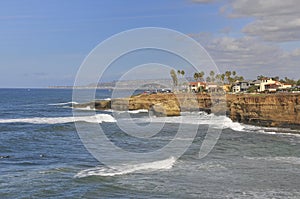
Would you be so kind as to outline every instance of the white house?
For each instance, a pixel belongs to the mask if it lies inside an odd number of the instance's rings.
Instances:
[[[263,92],[267,90],[269,91],[273,91],[274,87],[276,92],[275,84],[276,86],[276,81],[271,78],[264,78],[262,79],[261,80],[259,90],[259,92]]]
[[[204,82],[189,82],[189,91],[192,92],[197,92],[200,90],[201,86],[203,90],[207,89],[207,84]]]
[[[278,89],[285,90],[293,87],[291,86],[293,85],[287,84],[285,84],[281,83],[281,84],[278,88]]]
[[[267,91],[270,92],[276,92],[279,88],[279,90],[283,90],[288,89],[292,87],[292,85],[282,83],[278,81],[274,80],[271,78],[265,78],[261,80],[259,90],[261,92]]]

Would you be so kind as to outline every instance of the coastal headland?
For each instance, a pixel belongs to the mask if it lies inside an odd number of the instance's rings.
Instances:
[[[225,114],[234,121],[247,124],[271,127],[286,127],[300,129],[300,94],[283,93],[279,94],[234,94],[218,95],[182,93],[177,94],[171,93],[156,93],[154,94],[142,94],[133,96],[126,98],[120,98],[108,100],[99,100],[82,104],[77,104],[73,106],[76,108],[88,107],[98,110],[104,110],[108,109],[117,110],[134,110],[145,109],[157,116],[179,116],[181,112],[190,111],[204,111],[208,113],[221,114]]]

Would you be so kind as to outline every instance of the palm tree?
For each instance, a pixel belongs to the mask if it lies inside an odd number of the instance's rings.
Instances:
[[[202,71],[198,73],[198,77],[200,81],[204,81],[203,76],[204,78],[205,73]]]
[[[215,72],[214,71],[210,71],[210,79],[213,83],[215,81],[215,77],[213,76],[215,76]]]
[[[217,82],[221,82],[222,81],[221,74],[217,74],[215,77],[217,81]]]
[[[225,79],[225,74],[221,74],[221,79],[223,83]]]
[[[195,81],[197,81],[199,77],[199,73],[194,73],[194,77]]]
[[[175,88],[178,84],[178,79],[176,73],[174,69],[173,68],[170,72],[171,77],[173,81],[173,85]]]
[[[206,80],[206,82],[211,82],[211,78],[209,77],[207,77]]]
[[[257,80],[261,80],[266,77],[263,75],[259,75],[258,77],[257,75]]]
[[[231,71],[226,71],[225,74],[226,78],[229,84],[230,83],[232,82],[230,81],[231,79],[230,75],[231,77]]]
[[[185,73],[184,69],[183,71],[182,69],[181,72],[182,77],[184,77]]]
[[[241,82],[242,81],[244,81],[244,77],[242,76],[238,76],[236,79]]]

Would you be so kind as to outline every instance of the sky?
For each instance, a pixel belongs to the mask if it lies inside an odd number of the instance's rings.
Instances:
[[[168,28],[185,34],[191,37],[202,45],[212,58],[221,72],[228,70],[234,70],[248,79],[254,79],[259,75],[288,77],[300,80],[300,14],[297,0],[159,0],[69,0],[26,0],[0,1],[0,88],[24,87],[28,88],[61,85],[73,85],[78,71],[84,60],[97,45],[115,34],[135,28],[152,27]],[[128,58],[108,72],[102,81],[110,81],[117,80],[123,71],[127,71],[131,60],[137,58]],[[169,58],[163,52],[160,56],[156,52],[151,53],[159,58],[155,61]],[[181,66],[170,56],[173,61],[167,62],[176,67]],[[152,71],[154,76],[159,76],[160,71]],[[150,60],[145,59],[139,62],[146,64]],[[187,75],[192,75],[192,71],[187,70]]]

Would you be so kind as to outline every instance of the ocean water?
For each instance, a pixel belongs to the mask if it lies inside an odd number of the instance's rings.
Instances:
[[[150,117],[146,110],[134,111],[129,112],[136,124],[146,125],[150,122],[159,127],[163,124],[160,132],[147,141],[124,135],[114,119],[116,113],[109,111],[97,111],[97,118],[85,116],[73,118],[72,109],[72,90],[56,89],[0,89],[0,198],[171,198],[300,198],[300,137],[297,131],[287,129],[265,128],[251,126],[235,123],[221,115],[224,126],[218,127],[218,120],[210,120],[211,116],[200,112],[190,113],[184,113],[179,117],[160,118]],[[123,165],[113,168],[109,168],[90,154],[81,141],[75,127],[74,121],[87,126],[98,123],[105,130],[107,135],[114,143],[120,147],[140,153],[157,150],[167,144],[174,138],[179,126],[183,124],[188,127],[198,124],[199,128],[192,144],[178,160],[172,156],[157,161]],[[214,125],[215,129],[222,128],[222,134],[211,152],[205,158],[198,158],[199,150],[207,132],[208,125]],[[112,91],[104,90],[97,90],[96,99],[103,99],[110,98]],[[91,111],[88,107],[81,112]],[[125,112],[117,112],[119,116]],[[109,154],[113,159],[115,154]]]

